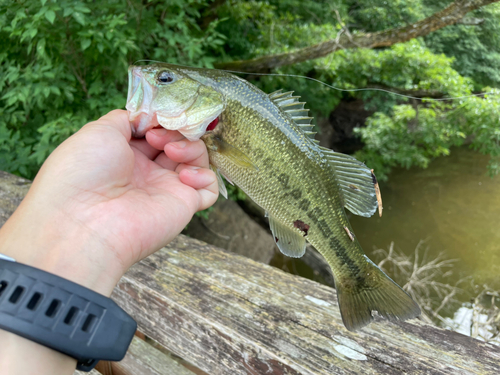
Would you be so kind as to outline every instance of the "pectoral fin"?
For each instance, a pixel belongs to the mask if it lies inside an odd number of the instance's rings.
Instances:
[[[289,257],[298,258],[302,257],[304,255],[306,248],[306,242],[304,236],[304,234],[289,228],[278,221],[271,216],[269,216],[270,229],[271,229],[276,244],[282,253]],[[308,230],[309,226],[306,225]]]
[[[206,145],[210,150],[217,152],[226,157],[233,163],[238,166],[243,168],[247,168],[251,169],[258,170],[258,168],[248,156],[241,151],[235,147],[226,142],[220,138],[212,134],[202,137]]]

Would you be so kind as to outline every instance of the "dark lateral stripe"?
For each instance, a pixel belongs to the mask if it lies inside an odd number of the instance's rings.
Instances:
[[[361,270],[355,262],[349,255],[348,250],[342,245],[338,239],[332,236],[329,240],[330,246],[335,253],[339,260],[341,261],[341,265],[347,265],[352,276],[356,277],[356,276],[360,274]]]

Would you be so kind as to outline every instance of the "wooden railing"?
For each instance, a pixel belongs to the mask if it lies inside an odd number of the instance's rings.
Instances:
[[[416,320],[401,322],[376,321],[358,332],[349,332],[343,327],[338,310],[335,290],[317,283],[224,251],[196,240],[180,235],[166,247],[132,267],[121,280],[113,292],[112,298],[137,320],[140,331],[159,345],[160,350],[136,338],[124,361],[113,365],[113,374],[158,374],[179,375],[194,374],[185,368],[172,363],[173,359],[164,353],[165,349],[210,375],[267,374],[427,374],[498,374],[500,370],[500,348],[457,333],[434,327]],[[0,218],[8,216],[26,189],[18,178],[0,173]]]

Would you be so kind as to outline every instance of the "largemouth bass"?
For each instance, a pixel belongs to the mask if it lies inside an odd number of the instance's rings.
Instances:
[[[301,257],[305,252],[307,240],[319,251],[330,265],[334,276],[340,311],[345,327],[350,330],[360,329],[371,321],[375,312],[389,319],[403,320],[419,316],[420,309],[410,296],[405,292],[365,255],[351,228],[345,212],[345,208],[357,215],[370,216],[378,209],[381,213],[375,176],[365,165],[354,158],[319,146],[314,136],[308,111],[292,92],[278,91],[268,95],[246,81],[224,71],[184,67],[168,64],[154,64],[145,66],[131,66],[129,70],[129,90],[127,106],[134,136],[141,137],[150,129],[159,125],[171,130],[177,130],[190,140],[202,139],[207,145],[211,166],[217,174],[220,192],[226,193],[221,174],[230,182],[235,184],[266,211],[276,244],[286,256]]]

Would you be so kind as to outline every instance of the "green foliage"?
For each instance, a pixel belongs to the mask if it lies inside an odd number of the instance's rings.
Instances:
[[[201,16],[200,12],[209,2],[205,0],[155,2],[107,0],[103,2],[63,0],[19,0],[15,2],[4,0],[0,2],[0,116],[0,164],[2,169],[32,178],[45,158],[57,145],[87,122],[100,116],[112,109],[124,107],[127,88],[127,67],[136,60],[146,58],[198,66],[211,67],[216,53],[224,42],[224,36],[215,30],[218,22],[211,22],[203,31],[197,22]]]
[[[234,185],[227,183],[226,182],[226,187],[228,195],[228,199],[230,199],[236,201],[241,200],[245,200],[246,198],[246,194],[238,187]]]
[[[414,22],[425,17],[430,12],[426,12],[421,0],[414,0],[410,2],[405,0],[348,0],[349,11],[350,19],[356,29],[368,32],[378,31],[397,27],[401,27]]]
[[[376,168],[378,177],[385,180],[391,167],[398,166],[406,167],[415,166],[425,168],[432,159],[436,157],[449,154],[450,147],[462,145],[468,142],[475,149],[492,157],[489,167],[490,175],[499,174],[500,146],[500,89],[491,89],[484,97],[469,97],[460,101],[457,106],[441,102],[427,103],[427,106],[419,106],[415,108],[409,105],[396,105],[390,115],[379,112],[370,118],[366,127],[357,129],[366,145],[356,156],[361,160],[368,161],[372,168]]]
[[[495,3],[471,12],[464,17],[463,21],[472,25],[459,24],[439,30],[425,37],[425,41],[431,50],[437,53],[443,53],[455,59],[453,66],[460,74],[473,78],[476,83],[476,90],[480,90],[482,86],[487,86],[500,88],[500,4]],[[449,2],[425,0],[429,5],[430,9],[439,9]],[[472,23],[479,22],[479,24]]]

